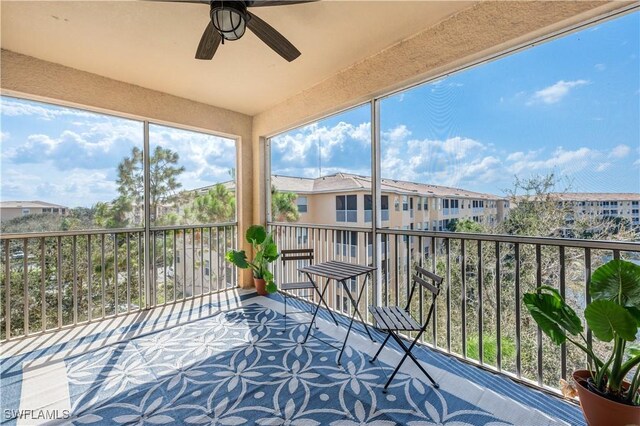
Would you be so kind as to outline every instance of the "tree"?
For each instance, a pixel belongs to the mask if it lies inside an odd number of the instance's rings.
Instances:
[[[553,173],[545,176],[537,175],[527,179],[521,179],[516,176],[513,189],[505,190],[512,206],[506,219],[498,228],[498,233],[504,233],[514,235],[554,237],[562,237],[567,225],[567,218],[571,215],[572,211],[569,207],[559,202],[558,198],[554,190],[558,183]],[[564,188],[561,192],[568,192]]]
[[[235,217],[236,202],[234,193],[227,189],[224,184],[219,183],[210,188],[206,193],[195,196],[191,207],[186,210],[186,215],[201,223],[208,223],[227,222],[232,221]]]
[[[157,219],[158,205],[174,202],[178,197],[177,191],[182,185],[176,178],[186,170],[183,166],[178,166],[179,156],[176,152],[158,146],[151,152],[149,160],[149,204],[152,220]],[[130,157],[125,158],[118,166],[118,176],[117,181],[120,197],[134,207],[140,208],[144,201],[144,179],[143,152],[138,148],[134,146]]]
[[[280,192],[273,185],[271,190],[272,206],[272,216],[275,221],[280,222],[286,221],[287,222],[296,222],[299,218],[299,214],[296,202],[297,194],[288,192]]]
[[[481,224],[469,219],[452,219],[447,226],[447,230],[452,232],[471,233],[481,233],[486,232],[484,228]]]

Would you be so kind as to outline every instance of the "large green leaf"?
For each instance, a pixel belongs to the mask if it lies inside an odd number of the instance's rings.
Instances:
[[[550,287],[540,287],[540,293],[526,293],[523,298],[523,302],[536,322],[544,333],[551,338],[554,343],[561,344],[566,341],[566,332],[576,335],[583,331],[583,327],[581,321],[572,308],[568,306],[557,291]]]
[[[240,251],[235,251],[231,250],[233,251],[228,251],[225,255],[225,259],[240,268],[245,269],[249,268],[249,264],[246,258],[246,254],[244,250]]]
[[[247,241],[252,244],[262,244],[266,238],[267,234],[265,228],[260,225],[251,225],[247,230],[245,236]]]
[[[597,300],[588,305],[584,313],[587,324],[597,338],[602,341],[609,342],[617,335],[628,341],[633,341],[637,332],[636,320],[625,308],[610,300]]]
[[[640,309],[640,266],[627,261],[617,259],[612,260],[601,266],[593,272],[589,289],[590,294],[593,300],[612,300],[617,301],[621,295],[621,301],[623,306],[632,306]]]
[[[626,307],[627,311],[635,318],[637,325],[638,328],[640,328],[640,309],[639,309],[635,307]]]
[[[273,241],[270,235],[265,239],[264,245],[263,243],[264,258],[267,262],[271,262],[275,261],[279,257],[277,245]]]

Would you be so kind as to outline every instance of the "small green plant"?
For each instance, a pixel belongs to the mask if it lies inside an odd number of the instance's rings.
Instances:
[[[640,396],[638,392],[640,385],[640,345],[637,340],[640,323],[640,267],[631,262],[616,259],[604,264],[593,272],[589,287],[589,293],[592,299],[584,311],[584,317],[595,338],[603,342],[613,342],[613,349],[609,357],[599,359],[584,333],[584,328],[581,320],[555,289],[547,286],[539,287],[535,293],[526,293],[523,299],[525,306],[542,330],[558,346],[568,340],[587,354],[590,360],[589,367],[592,377],[591,385],[599,392],[613,399],[631,405],[640,405]],[[622,386],[626,377],[630,378],[629,387]]]
[[[233,250],[229,251],[225,254],[225,259],[236,266],[243,269],[252,269],[254,278],[259,279],[264,279],[266,283],[266,292],[272,293],[278,290],[273,280],[273,275],[268,268],[269,263],[274,262],[279,256],[277,246],[274,242],[272,237],[263,226],[257,225],[253,225],[247,229],[245,236],[246,240],[253,246],[254,257],[253,261],[248,261],[244,250],[237,251]]]

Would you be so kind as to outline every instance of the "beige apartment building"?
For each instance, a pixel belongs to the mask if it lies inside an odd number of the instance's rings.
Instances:
[[[499,223],[506,217],[509,207],[509,200],[498,196],[442,186],[387,179],[381,179],[381,218],[383,227],[394,229],[446,231],[449,224],[453,219],[467,219],[491,225]],[[278,191],[296,193],[300,223],[349,226],[370,226],[372,217],[371,178],[347,173],[337,173],[317,178],[304,178],[275,175],[271,176],[271,183]]]
[[[0,221],[3,222],[16,218],[28,215],[39,214],[49,214],[66,215],[68,211],[68,207],[56,204],[39,201],[0,201]]]
[[[565,207],[569,207],[573,210],[574,218],[592,217],[595,218],[622,218],[626,219],[633,225],[640,225],[640,194],[628,193],[560,193],[552,195]]]
[[[640,226],[640,194],[636,193],[554,193],[549,195],[556,199],[559,207],[569,208],[573,214],[566,218],[569,221],[588,218],[596,219],[613,218],[620,218],[628,220],[630,224],[637,227]]]

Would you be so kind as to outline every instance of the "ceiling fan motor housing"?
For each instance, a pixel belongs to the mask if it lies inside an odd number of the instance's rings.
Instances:
[[[215,28],[221,35],[223,39],[232,41],[240,39],[245,33],[248,14],[246,4],[242,1],[223,0],[219,1],[212,1],[211,6],[210,15],[212,23]]]

